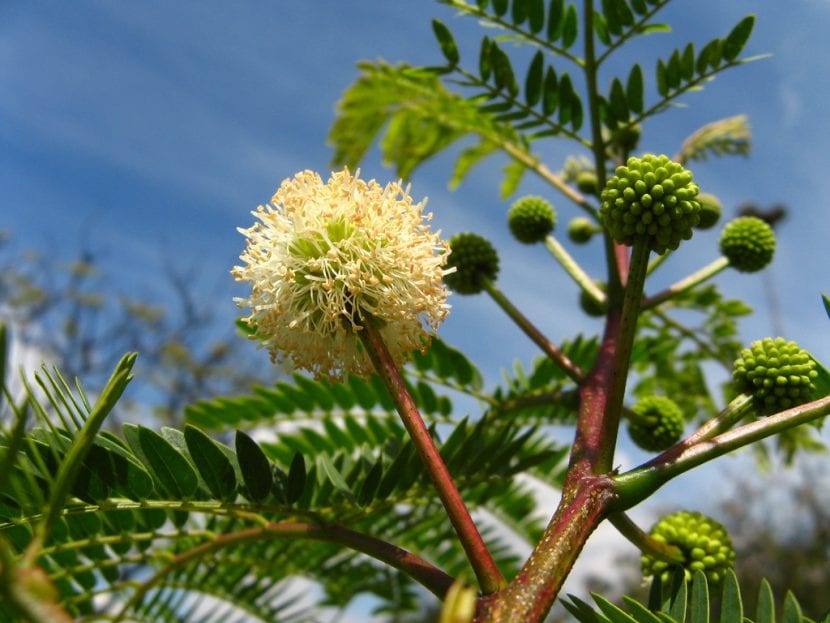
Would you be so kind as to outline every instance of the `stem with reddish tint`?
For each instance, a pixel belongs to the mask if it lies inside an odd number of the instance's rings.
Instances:
[[[369,319],[358,333],[378,373],[389,391],[405,427],[418,453],[430,476],[484,593],[491,593],[503,587],[506,583],[473,521],[429,432],[378,330]]]

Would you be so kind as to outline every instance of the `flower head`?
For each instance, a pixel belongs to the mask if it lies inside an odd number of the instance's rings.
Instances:
[[[368,374],[373,368],[356,335],[367,321],[375,321],[393,357],[401,363],[413,349],[423,350],[429,342],[427,328],[434,331],[446,316],[449,308],[446,302],[448,292],[442,280],[450,247],[427,224],[432,215],[422,213],[425,202],[415,203],[399,182],[381,186],[374,180],[364,181],[344,170],[333,173],[326,184],[315,172],[304,171],[283,182],[268,206],[260,206],[252,213],[259,221],[250,228],[238,230],[247,237],[246,248],[239,258],[245,263],[231,271],[237,280],[250,282],[253,291],[249,297],[236,299],[238,305],[252,310],[246,321],[277,363],[285,361],[316,374],[337,378],[349,373]]]

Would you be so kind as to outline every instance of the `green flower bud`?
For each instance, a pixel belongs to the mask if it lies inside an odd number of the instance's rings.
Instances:
[[[447,262],[448,269],[456,268],[455,272],[444,274],[444,281],[446,285],[456,292],[463,295],[479,293],[484,287],[486,280],[495,280],[499,270],[499,260],[496,250],[488,240],[474,233],[461,233],[452,237],[449,241],[451,252]]]
[[[720,201],[716,196],[706,193],[699,193],[697,199],[700,204],[700,219],[696,228],[702,230],[708,229],[714,226],[720,218],[722,210]]]
[[[601,303],[597,301],[584,290],[580,288],[580,296],[579,300],[582,310],[588,315],[594,317],[599,317],[604,316],[607,311],[607,303]],[[596,284],[601,291],[606,292],[606,284],[601,281],[597,281]]]
[[[767,415],[799,405],[810,401],[816,389],[813,381],[818,375],[815,362],[807,351],[800,348],[797,343],[780,338],[767,338],[753,342],[750,347],[742,350],[733,367],[733,386],[736,391],[752,395],[760,411]]]
[[[598,230],[595,224],[590,220],[584,217],[574,217],[569,223],[567,229],[567,233],[571,241],[577,244],[583,244],[588,242]]]
[[[753,216],[737,218],[727,223],[722,231],[720,239],[720,251],[729,261],[731,266],[742,272],[755,272],[761,270],[771,261],[775,251],[776,242],[773,230],[765,221]]]
[[[684,560],[682,564],[687,582],[692,579],[692,571],[700,569],[710,582],[716,584],[722,581],[725,572],[734,566],[735,553],[731,539],[723,525],[709,517],[697,512],[680,511],[664,517],[653,526],[650,533],[655,540],[678,547],[682,553]],[[647,555],[643,555],[641,559],[643,575],[647,577],[660,574],[664,583],[669,583],[673,564]]]
[[[684,416],[680,407],[671,399],[663,396],[653,395],[642,398],[631,408],[636,417],[631,418],[628,427],[629,436],[641,449],[658,452],[666,449],[678,442],[684,430]]]
[[[555,210],[551,203],[542,197],[534,196],[525,196],[514,202],[508,212],[508,225],[515,238],[525,244],[531,244],[543,241],[548,234],[553,230],[556,223],[556,215]]]
[[[575,181],[578,189],[583,193],[588,194],[597,195],[598,185],[597,177],[594,171],[582,171],[577,176]]]
[[[629,152],[637,148],[641,135],[641,129],[639,125],[633,125],[613,131],[610,138],[611,145],[624,152]]]
[[[625,166],[617,167],[615,175],[609,179],[601,195],[601,207],[600,212],[603,223],[615,242],[632,246],[637,241],[644,241],[651,250],[662,253],[669,249],[676,249],[681,240],[692,238],[693,229],[699,222],[700,205],[696,198],[699,189],[692,181],[692,174],[681,165],[672,161],[665,155],[657,156],[648,154],[640,158],[630,157]]]

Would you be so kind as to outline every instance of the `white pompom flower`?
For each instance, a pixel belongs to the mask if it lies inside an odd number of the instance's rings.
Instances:
[[[322,376],[339,379],[348,374],[368,375],[373,366],[357,335],[367,321],[375,323],[395,361],[402,364],[413,350],[425,350],[431,336],[448,314],[447,289],[442,282],[450,247],[440,239],[440,232],[431,232],[428,223],[432,215],[423,213],[425,201],[416,204],[400,182],[382,186],[374,180],[365,181],[345,170],[334,172],[326,183],[314,172],[305,170],[284,181],[268,205],[259,207],[252,213],[259,221],[249,228],[239,230],[246,238],[246,248],[240,257],[244,264],[231,271],[236,280],[251,282],[251,297],[235,299],[238,305],[252,310],[245,320],[276,363],[284,362]]]

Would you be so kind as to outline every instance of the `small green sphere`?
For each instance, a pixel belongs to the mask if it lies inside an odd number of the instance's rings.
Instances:
[[[679,441],[684,431],[684,416],[680,407],[668,397],[656,395],[642,397],[631,409],[637,417],[630,420],[628,427],[628,432],[633,441],[641,448],[645,450],[658,452],[667,449]]]
[[[818,375],[815,362],[807,351],[800,348],[797,343],[778,337],[755,341],[749,347],[742,350],[733,367],[733,385],[736,391],[752,395],[760,411],[767,415],[808,402],[812,398],[816,388],[813,381]]]
[[[598,185],[597,177],[594,171],[582,171],[577,176],[575,181],[578,189],[583,193],[588,194],[597,195]]]
[[[605,315],[607,311],[607,303],[601,303],[597,301],[584,290],[580,288],[580,296],[579,300],[582,310],[588,315],[594,317],[600,317]],[[606,291],[606,286],[605,282],[597,281],[596,284],[598,288],[604,292]]]
[[[590,220],[584,217],[574,217],[569,223],[567,229],[567,233],[570,240],[577,244],[585,244],[599,231],[596,225]]]
[[[696,227],[697,229],[702,230],[708,229],[714,226],[720,218],[722,211],[721,203],[717,197],[708,193],[699,193],[697,199],[700,204],[700,219]]]
[[[525,196],[514,202],[508,212],[508,225],[515,238],[525,244],[533,244],[543,241],[554,228],[556,223],[556,213],[552,204],[544,198],[536,196]]]
[[[474,233],[461,233],[452,237],[449,241],[451,251],[447,263],[447,268],[456,270],[444,276],[444,282],[457,293],[464,295],[479,293],[484,287],[487,280],[495,281],[499,268],[499,260],[496,250],[488,240]]]
[[[726,571],[734,566],[735,553],[730,536],[723,525],[709,517],[697,512],[680,511],[663,517],[652,527],[650,534],[657,541],[676,546],[681,550],[684,560],[682,564],[687,582],[691,579],[693,571],[701,570],[710,582],[716,584],[721,582]],[[664,583],[668,583],[671,579],[672,564],[644,554],[641,558],[643,575],[647,577],[660,574]]]
[[[726,224],[722,231],[720,239],[720,251],[739,272],[755,272],[761,270],[772,260],[776,245],[775,235],[769,224],[754,216],[738,217]]]
[[[617,167],[614,176],[610,178],[601,194],[601,217],[605,227],[616,242],[630,246],[639,241],[644,241],[651,250],[661,253],[677,248],[681,240],[692,238],[693,229],[699,222],[700,204],[696,199],[699,189],[692,181],[692,174],[681,165],[670,160],[667,156],[647,154],[640,158],[630,157],[625,166]]]

